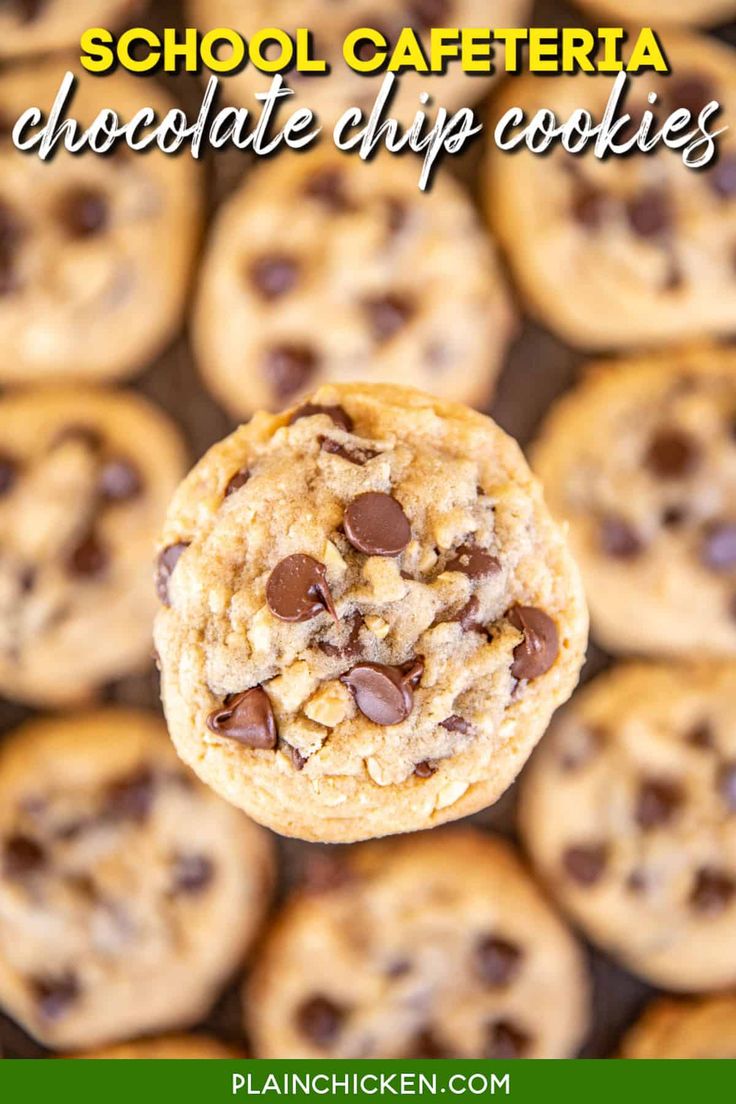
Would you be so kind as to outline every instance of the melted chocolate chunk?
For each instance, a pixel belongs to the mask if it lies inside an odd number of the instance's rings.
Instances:
[[[38,871],[44,867],[46,860],[45,850],[37,841],[30,837],[22,834],[13,834],[5,839],[2,852],[3,856],[3,874],[10,879],[22,879]]]
[[[476,596],[472,596],[462,608],[454,619],[459,623],[464,632],[470,631],[484,632],[486,628],[478,616],[480,606],[480,602]]]
[[[712,523],[705,531],[700,551],[702,563],[712,571],[728,571],[736,568],[736,522],[723,521]]]
[[[463,718],[457,714],[453,714],[440,723],[442,727],[451,732],[458,732],[462,734],[469,734],[472,730],[471,725]]]
[[[497,574],[500,570],[500,564],[497,558],[475,544],[464,544],[457,549],[453,557],[447,562],[445,570],[451,572],[460,572],[475,580]]]
[[[418,1033],[410,1045],[406,1057],[416,1059],[450,1059],[455,1057],[454,1052],[438,1039],[432,1028],[428,1027]]]
[[[155,796],[156,784],[153,773],[150,768],[144,766],[127,776],[116,779],[107,787],[104,803],[103,816],[114,821],[130,821],[142,825],[148,818],[151,812]]]
[[[383,295],[370,298],[364,301],[363,305],[375,342],[383,343],[389,340],[402,330],[413,315],[415,310],[413,303],[405,296],[394,293],[387,293]]]
[[[582,180],[576,183],[573,193],[571,208],[574,220],[581,226],[590,231],[598,229],[604,221],[607,209],[610,204],[609,198],[604,191]]]
[[[307,759],[294,745],[284,744],[283,749],[289,756],[293,769],[300,772],[304,767],[306,765]]]
[[[635,809],[635,817],[638,825],[644,830],[648,830],[661,827],[670,823],[676,814],[683,800],[683,796],[681,788],[678,784],[658,779],[649,779],[642,782],[640,786]]]
[[[341,1032],[346,1016],[346,1009],[324,995],[315,995],[302,1003],[296,1010],[295,1021],[299,1031],[311,1043],[323,1049],[329,1049],[337,1040]]]
[[[650,471],[660,478],[667,479],[681,478],[692,473],[697,466],[700,456],[700,448],[696,441],[688,434],[675,428],[660,430],[651,440],[645,458],[645,462]]]
[[[360,654],[360,630],[363,625],[363,619],[359,613],[355,613],[347,620],[350,627],[347,642],[343,645],[337,645],[327,641],[319,641],[316,646],[325,654],[332,657],[352,658]]]
[[[436,764],[429,760],[425,760],[416,764],[413,772],[415,776],[421,779],[426,779],[435,774],[438,768]]]
[[[108,553],[94,532],[89,532],[77,545],[71,552],[67,560],[67,570],[74,576],[91,579],[99,576],[105,572],[109,562]]]
[[[622,518],[610,515],[600,520],[599,536],[601,549],[608,556],[618,559],[632,559],[640,555],[643,550],[643,544],[640,537],[632,526]]]
[[[175,855],[172,861],[172,889],[175,894],[195,895],[201,892],[210,885],[214,877],[214,864],[208,856],[200,854],[187,854],[183,853]]]
[[[250,478],[250,471],[246,468],[242,468],[233,475],[229,481],[225,489],[224,497],[228,497],[247,483]]]
[[[723,764],[719,769],[717,782],[720,795],[730,812],[736,813],[736,762],[732,761]]]
[[[409,522],[399,502],[391,495],[379,492],[366,492],[353,499],[345,509],[343,522],[345,534],[353,547],[369,555],[388,556],[398,555],[407,545],[411,539],[411,530]]]
[[[413,690],[418,684],[424,669],[422,657],[417,657],[400,667],[370,663],[360,663],[341,677],[341,681],[349,687],[359,710],[371,721],[382,726],[388,726],[400,723],[408,717],[413,707]]]
[[[336,426],[346,432],[353,432],[353,421],[341,405],[326,405],[307,403],[299,407],[290,418],[288,424],[291,425],[301,419],[321,414],[327,415]]]
[[[513,626],[523,633],[523,641],[514,648],[511,670],[512,675],[519,680],[536,678],[546,673],[556,661],[559,649],[557,628],[555,623],[545,612],[534,607],[520,606],[511,607],[507,614],[508,619]]]
[[[15,460],[8,453],[0,452],[0,497],[4,496],[10,492],[15,484],[18,472]]]
[[[169,592],[169,581],[178,561],[182,554],[189,546],[189,542],[177,542],[164,548],[158,555],[155,579],[156,592],[160,601],[166,606],[170,605]]]
[[[330,166],[321,169],[310,177],[305,188],[305,194],[310,198],[316,200],[333,213],[343,213],[351,209],[351,204],[346,192],[346,182],[344,174],[340,168]]]
[[[424,31],[434,27],[443,27],[449,25],[448,21],[451,15],[451,6],[448,0],[410,0],[408,6],[409,26],[418,31]]]
[[[362,466],[371,459],[378,455],[377,451],[357,445],[348,445],[340,443],[330,438],[324,437],[320,439],[320,446],[323,451],[340,456],[342,458],[358,466]]]
[[[68,234],[76,238],[83,238],[93,236],[105,230],[109,220],[108,202],[103,193],[98,190],[87,187],[79,187],[65,194],[59,208],[59,216]]]
[[[275,717],[268,695],[262,687],[256,686],[244,692],[229,697],[221,708],[215,710],[207,717],[207,727],[216,734],[236,741],[254,749],[272,750],[276,747],[278,734]]]
[[[288,622],[301,622],[309,620],[327,610],[336,621],[337,616],[332,597],[327,583],[325,566],[310,556],[302,554],[293,554],[281,560],[271,572],[266,587],[266,598],[269,609],[279,619]]]
[[[692,116],[696,119],[700,112],[708,103],[717,98],[716,90],[710,78],[702,73],[692,72],[679,75],[672,74],[667,78],[666,95],[672,109],[683,108],[691,112]]]
[[[714,746],[714,742],[712,730],[710,724],[706,721],[702,721],[692,727],[686,736],[686,742],[699,749],[706,750],[711,750]]]
[[[671,203],[667,194],[658,188],[650,188],[629,199],[626,208],[629,224],[633,232],[639,237],[644,239],[657,238],[669,233],[673,229],[674,215]]]
[[[318,357],[312,348],[307,345],[294,343],[284,343],[267,349],[263,363],[264,373],[269,382],[276,397],[281,400],[287,400],[307,384],[317,369]]]
[[[697,873],[690,895],[689,901],[694,910],[706,916],[715,916],[721,913],[731,902],[736,892],[736,883],[730,875],[717,870],[702,867]]]
[[[130,461],[123,458],[111,458],[103,466],[99,476],[98,487],[100,493],[105,500],[119,502],[128,501],[137,497],[141,494],[143,487],[143,482],[139,469]]]
[[[563,866],[567,875],[575,882],[582,886],[591,886],[598,882],[604,872],[607,861],[607,848],[603,845],[576,845],[566,849],[562,857]]]
[[[529,1036],[512,1022],[504,1020],[498,1020],[488,1026],[484,1056],[489,1059],[502,1060],[521,1058],[528,1050],[531,1040]]]
[[[518,976],[523,960],[523,953],[518,945],[493,936],[487,936],[478,942],[475,952],[475,969],[479,977],[486,985],[496,988],[504,988],[510,985]]]
[[[29,984],[39,1013],[45,1020],[56,1020],[62,1017],[79,998],[81,994],[80,984],[76,976],[70,971],[56,976],[46,976],[29,979]]]
[[[281,298],[291,292],[297,284],[299,273],[299,264],[295,258],[285,253],[270,253],[255,259],[250,267],[249,274],[253,287],[262,299],[271,301]]]

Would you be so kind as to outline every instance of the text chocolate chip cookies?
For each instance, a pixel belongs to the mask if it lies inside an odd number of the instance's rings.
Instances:
[[[691,991],[726,988],[736,983],[736,666],[716,663],[689,666],[633,664],[614,668],[578,693],[543,742],[522,784],[521,827],[533,861],[555,895],[593,940],[651,982],[669,989]]]
[[[261,413],[211,450],[180,487],[172,504],[159,551],[157,587],[161,605],[155,632],[167,721],[178,752],[203,780],[259,821],[284,834],[326,841],[347,841],[428,827],[468,814],[494,801],[515,777],[558,705],[567,698],[576,682],[585,647],[587,620],[577,572],[516,445],[485,417],[409,390],[384,386],[325,387],[301,406],[276,417]]]
[[[570,524],[571,544],[584,576],[595,636],[611,651],[694,656],[736,656],[736,351],[728,348],[687,350],[593,367],[579,386],[563,397],[549,415],[532,459],[553,513]]]
[[[78,387],[50,388],[7,394],[0,401],[0,690],[6,696],[35,704],[66,705],[87,697],[102,684],[150,663],[150,633],[156,602],[150,587],[152,541],[184,465],[184,451],[177,433],[166,417],[138,395]]]
[[[513,152],[492,149],[488,156],[488,214],[530,306],[546,324],[574,345],[602,349],[663,343],[736,332],[736,139],[728,121],[736,108],[736,52],[710,39],[666,36],[666,51],[674,72],[665,77],[645,72],[634,77],[622,110],[632,116],[618,140],[634,136],[647,109],[661,122],[676,109],[688,110],[697,123],[700,111],[714,99],[722,105],[722,113],[708,121],[712,129],[727,128],[719,140],[719,156],[702,170],[683,165],[680,151],[658,147],[654,153],[596,159],[592,152],[578,157],[556,147],[545,157],[521,147]],[[511,107],[520,107],[529,119],[543,106],[565,121],[575,109],[585,108],[600,120],[614,81],[582,73],[545,80],[534,74],[511,80],[492,113],[497,120]],[[647,97],[656,92],[654,105]]]
[[[624,1039],[621,1057],[633,1059],[736,1059],[736,997],[727,995],[688,1000],[660,999],[652,1003]]]
[[[572,1056],[580,1044],[587,1020],[588,986],[582,954],[505,843],[471,830],[449,830],[405,839],[362,845],[327,859],[318,879],[293,895],[271,927],[247,992],[246,1021],[256,1056],[263,1058],[558,1058]]]
[[[219,212],[202,266],[192,334],[204,380],[221,403],[238,417],[260,409],[278,409],[301,398],[325,381],[404,382],[450,399],[480,403],[488,400],[512,327],[511,307],[491,246],[485,238],[469,199],[446,173],[435,182],[431,194],[418,191],[414,166],[407,160],[383,156],[370,164],[326,149],[260,166]],[[327,434],[326,449],[336,445]],[[355,464],[368,458],[355,454]]]
[[[122,377],[143,368],[173,335],[181,319],[199,227],[199,183],[191,158],[169,156],[155,148],[139,153],[117,147],[110,154],[73,156],[57,142],[49,159],[41,161],[37,150],[22,152],[14,149],[10,134],[16,120],[30,105],[49,112],[66,69],[56,61],[14,70],[0,76],[0,381],[4,384],[67,378],[101,381]],[[172,105],[153,80],[142,81],[118,72],[101,80],[83,72],[69,101],[68,113],[87,126],[104,107],[115,110],[126,122],[144,106],[151,106],[163,117]],[[39,128],[25,127],[24,139],[37,134]]]
[[[152,715],[119,709],[56,720],[31,721],[4,744],[0,756],[0,1004],[34,1036],[51,1047],[73,1049],[100,1045],[158,1030],[189,1025],[207,1013],[222,983],[238,964],[260,919],[270,884],[270,852],[266,837],[241,814],[206,790],[177,764],[160,721]]]

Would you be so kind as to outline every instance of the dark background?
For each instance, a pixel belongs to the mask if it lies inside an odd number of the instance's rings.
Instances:
[[[553,400],[573,382],[583,358],[529,319],[525,319],[509,352],[489,413],[525,446],[532,439],[540,420]],[[135,382],[136,387],[167,410],[184,430],[194,460],[235,426],[202,387],[184,334]],[[594,1008],[589,1038],[580,1055],[587,1057],[609,1057],[624,1030],[655,991],[611,962],[606,956],[588,947],[594,986]],[[209,215],[258,160],[250,154],[229,150],[214,153],[210,150],[204,164]],[[157,673],[152,669],[147,675],[124,680],[108,687],[104,696],[107,701],[158,708]],[[238,979],[225,993],[207,1021],[200,1026],[229,1040],[242,1041]],[[280,897],[298,877],[306,858],[321,846],[279,839]],[[457,173],[478,200],[480,191],[479,168],[487,135],[483,134],[460,158],[447,158],[441,170]],[[584,25],[591,21],[568,4],[550,0],[534,3],[530,26]],[[0,1014],[0,1050],[4,1057],[37,1057],[46,1053],[15,1024]],[[496,805],[471,819],[485,827],[514,837],[516,787],[512,787]],[[184,25],[178,0],[158,0],[147,14],[132,23],[155,28]],[[172,96],[186,108],[196,111],[203,91],[199,78],[184,74],[167,80]],[[0,733],[7,732],[30,715],[31,711],[0,699]],[[591,642],[583,678],[587,679],[607,665],[609,658]],[[736,45],[736,22],[712,32]],[[476,109],[483,115],[484,103]]]

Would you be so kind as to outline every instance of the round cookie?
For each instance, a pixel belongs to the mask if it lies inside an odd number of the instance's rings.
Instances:
[[[622,1046],[622,1057],[632,1059],[736,1059],[736,997],[728,995],[685,1001],[663,999],[653,1002],[645,1011],[641,1019],[625,1037]]]
[[[158,1059],[235,1059],[244,1057],[243,1052],[212,1037],[195,1034],[145,1039],[93,1051],[84,1052],[73,1056],[79,1059]]]
[[[414,27],[428,48],[427,29],[434,27],[518,26],[524,23],[530,7],[528,0],[370,0],[343,0],[338,4],[325,0],[250,0],[246,6],[238,0],[188,0],[187,7],[190,22],[205,31],[218,27],[234,28],[248,39],[263,27],[277,27],[293,34],[297,28],[310,28],[314,41],[313,55],[329,63],[329,76],[284,72],[284,83],[294,91],[277,116],[280,125],[298,106],[313,109],[328,138],[335,122],[350,107],[360,107],[367,117],[385,78],[385,73],[365,75],[354,72],[343,59],[343,42],[352,30],[366,26],[379,30],[390,44],[394,44],[402,27]],[[425,110],[434,118],[435,107],[444,106],[449,112],[472,104],[486,92],[492,77],[463,72],[458,60],[452,60],[444,74],[419,74],[407,70],[396,82],[388,111],[409,126],[418,110]],[[233,103],[257,108],[256,93],[268,92],[274,74],[262,73],[248,63],[239,73],[222,76],[223,94]],[[360,51],[366,61],[376,53],[367,42]],[[421,92],[430,93],[428,108],[419,99]]]
[[[195,352],[207,386],[233,415],[244,418],[258,409],[280,409],[323,382],[396,381],[426,389],[442,397],[482,405],[490,395],[513,325],[510,303],[490,243],[486,240],[468,197],[447,174],[436,180],[430,194],[418,191],[416,163],[385,157],[367,163],[326,150],[279,160],[257,170],[223,208],[216,221],[203,264],[193,322]]]
[[[596,15],[640,26],[652,25],[655,29],[665,25],[694,25],[709,26],[725,21],[736,11],[734,0],[634,0],[576,0],[577,6]]]
[[[0,1005],[39,1040],[57,1050],[97,1047],[144,1033],[189,1026],[206,1014],[230,973],[238,966],[261,918],[272,878],[269,839],[244,817],[198,784],[178,763],[158,716],[130,710],[110,709],[102,712],[26,723],[0,750]]]
[[[184,482],[173,499],[160,546],[158,582],[162,606],[154,626],[168,726],[180,756],[216,791],[274,830],[306,839],[342,842],[429,827],[469,814],[495,801],[514,779],[555,710],[577,682],[586,642],[587,616],[576,569],[517,445],[487,417],[401,387],[356,385],[322,387],[305,405],[276,416],[261,413],[209,451]]]
[[[142,0],[76,0],[72,3],[67,0],[7,0],[0,9],[0,58],[14,58],[78,47],[80,36],[88,27],[97,26],[113,29],[142,8]]]
[[[686,991],[726,988],[736,983],[736,665],[724,664],[682,666],[636,664],[617,666],[582,689],[552,727],[522,781],[520,815],[522,833],[538,870],[554,894],[595,943],[616,956],[634,972],[664,988]]]
[[[254,1053],[260,1058],[558,1058],[571,1056],[581,1043],[588,1014],[588,983],[582,953],[521,866],[509,844],[467,828],[369,844],[342,852],[331,867],[321,869],[318,886],[297,890],[271,925],[246,993],[245,1014]]]
[[[736,656],[736,350],[687,349],[661,356],[597,365],[551,410],[532,457],[553,514],[569,523],[571,544],[586,585],[595,637],[610,651],[679,656]]]
[[[150,586],[153,538],[165,515],[166,505],[184,469],[184,451],[177,430],[161,412],[136,394],[68,387],[29,390],[0,397],[0,530],[3,534],[0,561],[0,693],[33,704],[64,706],[88,697],[98,686],[150,663],[151,627],[156,605]]]
[[[729,123],[736,109],[736,54],[733,49],[707,38],[667,36],[666,51],[674,73],[663,77],[646,72],[632,77],[627,99],[633,121],[624,133],[631,138],[643,117],[649,91],[659,96],[652,112],[661,121],[677,108],[688,108],[695,116],[713,98],[722,104],[722,112],[708,128],[729,127],[718,140],[720,156],[705,169],[686,168],[679,152],[658,146],[653,153],[595,159],[592,148],[576,158],[555,144],[546,157],[520,147],[512,154],[491,148],[487,161],[487,210],[529,307],[548,327],[575,346],[604,349],[668,343],[736,332],[736,269],[733,254],[736,237],[736,135]],[[529,121],[540,108],[550,108],[561,122],[583,107],[599,122],[613,85],[613,79],[582,74],[544,79],[535,74],[512,80],[492,107],[495,122],[511,107],[521,107]]]
[[[118,147],[107,157],[87,151],[76,157],[57,145],[52,158],[41,162],[36,152],[21,153],[12,146],[11,132],[14,122],[30,105],[49,111],[67,66],[59,60],[10,71],[0,78],[0,383],[24,383],[62,378],[102,381],[132,374],[157,354],[180,325],[199,228],[198,168],[188,155],[173,157],[153,148],[142,154]],[[66,113],[88,126],[103,108],[112,108],[126,121],[145,105],[153,107],[161,118],[173,105],[155,81],[137,79],[120,72],[105,77],[77,73],[78,83]]]

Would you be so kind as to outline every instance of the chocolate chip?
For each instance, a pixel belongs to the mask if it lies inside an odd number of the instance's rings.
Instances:
[[[409,26],[418,31],[423,31],[435,27],[442,27],[447,26],[451,11],[448,0],[411,0],[408,6]]]
[[[671,204],[666,194],[657,188],[650,188],[630,198],[626,206],[627,215],[630,227],[637,236],[646,239],[662,236],[671,230],[674,216]]]
[[[681,804],[683,796],[680,786],[674,783],[658,779],[649,779],[642,782],[640,786],[635,809],[635,818],[638,824],[643,830],[647,830],[660,827],[669,823],[673,818]]]
[[[39,870],[45,865],[45,852],[42,846],[35,840],[28,836],[21,834],[15,834],[6,838],[3,845],[3,871],[5,876],[11,879],[17,879],[22,878]]]
[[[53,450],[70,442],[74,442],[96,454],[102,447],[103,439],[99,432],[90,426],[80,423],[68,423],[59,430],[50,442],[49,448]]]
[[[570,847],[563,853],[562,860],[565,871],[572,880],[583,886],[591,886],[597,882],[603,874],[607,861],[607,848],[603,845],[579,845]]]
[[[675,76],[671,75],[668,79],[666,89],[666,95],[672,109],[683,108],[691,112],[692,116],[696,118],[705,106],[717,97],[716,91],[710,78],[702,74],[693,72]]]
[[[421,779],[426,779],[435,774],[438,768],[436,764],[429,760],[425,760],[416,764],[413,772],[415,776]]]
[[[419,1032],[408,1047],[406,1057],[414,1059],[451,1059],[455,1057],[455,1053],[439,1040],[432,1028],[428,1027]]]
[[[214,875],[214,864],[210,858],[201,854],[182,854],[175,855],[172,861],[172,887],[175,894],[194,895],[199,893],[212,883]]]
[[[34,978],[29,980],[30,987],[39,1012],[46,1020],[56,1020],[63,1016],[78,999],[81,993],[81,989],[77,977],[70,971],[56,976],[47,976]]]
[[[154,776],[150,768],[143,766],[129,775],[116,779],[108,785],[105,795],[103,814],[106,818],[115,821],[129,821],[139,824],[144,823],[149,817],[154,801],[156,785]]]
[[[407,518],[400,504],[392,495],[380,492],[366,492],[353,499],[345,509],[343,523],[346,536],[354,548],[369,555],[388,556],[398,555],[407,545],[411,538],[411,529]]]
[[[363,304],[372,332],[375,341],[381,343],[388,341],[396,335],[406,324],[414,313],[414,305],[407,297],[394,293],[388,293],[366,299]]]
[[[622,559],[632,559],[638,556],[643,550],[643,543],[634,528],[622,518],[610,515],[600,520],[599,537],[601,547],[604,553],[613,558]]]
[[[313,349],[306,345],[294,343],[284,343],[267,349],[264,360],[264,372],[272,387],[274,394],[278,399],[285,400],[294,395],[306,385],[317,369],[318,358]]]
[[[331,657],[338,657],[351,658],[360,654],[360,631],[364,623],[360,613],[354,613],[347,621],[349,628],[348,638],[344,645],[337,645],[327,641],[318,641],[317,646],[323,653]]]
[[[600,189],[584,181],[579,181],[575,186],[573,194],[571,208],[573,217],[577,223],[589,231],[597,229],[604,220],[607,209],[610,205],[610,200],[606,193]]]
[[[250,471],[246,468],[242,468],[233,475],[229,481],[225,489],[224,497],[227,497],[245,485],[250,480]]]
[[[304,767],[306,765],[307,759],[294,745],[284,744],[283,749],[289,756],[293,769],[300,772]]]
[[[112,458],[103,465],[98,482],[98,488],[101,496],[109,501],[128,501],[139,496],[143,487],[143,481],[139,470],[131,461],[121,458]]]
[[[345,175],[339,167],[325,167],[312,175],[307,182],[304,193],[310,198],[316,200],[322,204],[329,210],[335,213],[342,213],[351,209],[351,205],[345,189]]]
[[[724,764],[719,769],[717,782],[718,786],[718,790],[722,798],[730,812],[736,812],[736,762],[731,761]]]
[[[109,558],[106,550],[94,532],[88,532],[71,552],[67,559],[67,569],[73,575],[85,578],[93,578],[102,574],[108,566]]]
[[[109,220],[108,202],[103,193],[95,189],[84,187],[79,187],[65,194],[59,207],[59,217],[63,222],[68,233],[75,238],[89,237],[101,232],[106,228]]]
[[[517,945],[493,936],[487,936],[479,941],[475,950],[475,968],[479,977],[486,985],[499,988],[506,987],[512,983],[517,977],[522,964],[523,956],[521,949]]]
[[[15,483],[17,476],[17,465],[14,459],[8,453],[0,452],[0,497],[9,493],[12,489]]]
[[[555,622],[543,611],[534,607],[515,605],[508,611],[507,618],[513,626],[523,633],[523,640],[514,648],[511,672],[516,679],[534,679],[546,673],[555,663],[558,653],[558,634]]]
[[[227,699],[222,707],[213,711],[207,718],[207,727],[216,734],[236,741],[254,749],[270,750],[276,748],[278,732],[275,718],[269,697],[261,686],[256,686],[244,692],[234,695]]]
[[[362,466],[369,460],[378,455],[377,451],[360,446],[348,445],[340,443],[331,439],[322,437],[320,441],[321,450],[333,454],[338,455],[344,459],[358,466]]]
[[[670,506],[663,511],[661,517],[661,523],[666,528],[673,529],[678,528],[683,525],[687,518],[687,514],[684,508],[677,506]]]
[[[473,631],[481,632],[485,631],[485,627],[478,616],[478,612],[480,608],[480,604],[477,596],[472,596],[462,608],[453,620],[459,623],[464,632]]]
[[[702,541],[700,553],[703,564],[713,571],[727,571],[736,568],[736,522],[715,522],[707,527]]]
[[[625,887],[627,891],[636,895],[643,893],[648,888],[648,880],[645,873],[639,869],[635,869],[630,872],[625,882]]]
[[[685,738],[687,743],[699,749],[710,750],[714,747],[714,742],[712,730],[710,725],[707,721],[703,721],[696,724],[690,729]]]
[[[303,554],[293,554],[281,560],[271,572],[266,587],[266,601],[272,613],[281,620],[289,622],[301,622],[309,620],[327,610],[336,621],[337,615],[327,582],[325,566],[310,556]]]
[[[251,282],[262,299],[270,301],[283,297],[294,289],[299,275],[299,266],[297,261],[290,255],[283,253],[273,253],[264,255],[254,260],[249,271]]]
[[[307,403],[299,407],[291,416],[288,423],[290,425],[301,419],[321,414],[328,416],[337,427],[349,433],[353,431],[353,420],[341,405],[326,405]]]
[[[296,1025],[303,1036],[316,1046],[327,1049],[336,1042],[341,1032],[346,1016],[345,1008],[323,995],[315,995],[302,1003],[296,1011],[295,1016]]]
[[[458,732],[462,734],[468,734],[472,730],[470,725],[467,721],[457,714],[453,714],[440,723],[442,727],[451,732]]]
[[[24,24],[30,23],[36,20],[48,2],[48,0],[11,0],[12,7],[19,21]]]
[[[736,883],[731,876],[717,870],[702,867],[697,873],[689,898],[691,906],[698,912],[705,915],[714,916],[722,912],[730,903],[736,891]]]
[[[706,174],[706,179],[712,191],[721,199],[731,199],[736,197],[736,152],[731,154],[721,155],[718,161]]]
[[[527,1052],[531,1041],[528,1035],[511,1022],[504,1020],[498,1020],[488,1026],[484,1056],[489,1059],[504,1060],[520,1058]]]
[[[177,542],[164,548],[158,555],[155,579],[155,588],[159,599],[166,606],[170,605],[169,594],[169,581],[178,561],[182,554],[189,546],[189,542]]]
[[[464,544],[457,549],[454,556],[447,562],[445,570],[451,572],[462,572],[472,579],[482,578],[497,574],[500,570],[500,564],[497,558],[485,550],[473,544]]]
[[[700,458],[700,448],[690,435],[675,428],[660,430],[651,440],[645,456],[645,464],[656,476],[663,478],[681,478],[692,473]]]
[[[413,688],[417,686],[424,670],[423,660],[418,657],[399,667],[370,663],[360,663],[341,677],[341,681],[349,687],[360,711],[370,720],[379,725],[388,726],[400,723],[408,717],[413,707]]]

